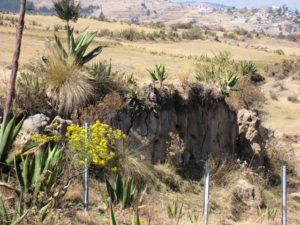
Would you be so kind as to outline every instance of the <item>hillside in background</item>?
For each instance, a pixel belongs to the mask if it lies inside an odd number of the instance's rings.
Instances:
[[[300,15],[298,11],[290,10],[287,6],[258,8],[246,8],[240,9],[220,4],[216,4],[208,3],[211,1],[203,2],[200,0],[194,0],[184,1],[186,4],[162,0],[109,0],[87,0],[81,2],[82,9],[81,13],[87,16],[97,18],[104,18],[108,20],[125,21],[129,21],[133,23],[143,23],[162,22],[168,25],[179,23],[189,23],[201,26],[206,26],[216,30],[221,27],[226,30],[231,31],[238,29],[244,29],[251,31],[268,34],[272,36],[278,36],[285,37],[293,35],[293,39],[296,40],[300,38]],[[33,13],[38,13],[42,12],[49,13],[53,13],[52,5],[52,1],[44,0],[31,0],[36,9]],[[10,1],[6,0],[1,2],[0,8],[5,9],[10,8],[12,12],[16,10],[18,0]]]
[[[1,0],[0,3],[0,9],[4,10],[9,11],[15,12],[19,10],[20,5],[20,1],[18,0]],[[27,7],[30,8],[34,8],[34,6],[33,2],[29,1],[27,3]]]

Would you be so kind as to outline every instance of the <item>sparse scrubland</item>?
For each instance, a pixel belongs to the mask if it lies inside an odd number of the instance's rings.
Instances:
[[[73,17],[28,15],[21,54],[21,67],[16,81],[15,94],[10,116],[3,119],[0,132],[0,224],[124,224],[183,225],[203,223],[203,177],[205,164],[211,167],[209,207],[209,224],[281,224],[280,191],[281,165],[287,165],[288,189],[288,224],[299,224],[300,200],[299,98],[300,90],[300,52],[297,43],[285,41],[278,47],[279,41],[243,30],[236,30],[232,32],[217,31],[179,23],[170,27],[159,23],[146,26],[79,18],[73,11]],[[6,66],[11,56],[17,15],[0,12],[0,65]],[[82,179],[84,162],[90,167],[89,212],[82,211]],[[3,103],[7,95],[7,72],[3,69],[1,99]],[[83,122],[88,122],[90,126],[87,133]],[[166,124],[171,126],[160,127],[156,124]],[[69,10],[78,10],[74,4]],[[0,107],[3,112],[4,102]]]

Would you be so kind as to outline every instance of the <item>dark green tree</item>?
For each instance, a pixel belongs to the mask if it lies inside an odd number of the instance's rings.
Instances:
[[[73,1],[75,0],[58,0],[54,2],[54,8],[59,18],[67,22],[68,31],[69,29],[70,31],[69,21],[73,21],[75,22],[78,20],[80,11],[80,5],[79,1],[77,4]]]

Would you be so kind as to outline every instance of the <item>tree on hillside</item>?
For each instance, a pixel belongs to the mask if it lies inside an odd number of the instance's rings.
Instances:
[[[80,5],[79,1],[77,4],[73,1],[75,0],[59,0],[54,2],[54,8],[59,18],[67,22],[68,31],[69,29],[70,31],[69,22],[69,21],[73,21],[75,22],[78,20],[80,11]]]
[[[19,63],[19,59],[21,47],[22,38],[24,26],[24,21],[26,9],[26,0],[21,0],[20,7],[20,16],[19,16],[17,28],[16,33],[16,44],[12,62],[12,73],[11,73],[7,97],[4,110],[4,114],[3,118],[6,118],[10,110],[15,90],[15,85],[17,74]]]

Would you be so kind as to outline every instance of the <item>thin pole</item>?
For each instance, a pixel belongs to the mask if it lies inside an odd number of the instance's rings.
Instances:
[[[208,225],[208,209],[209,193],[209,182],[210,170],[210,166],[205,166],[205,175],[204,192],[204,200],[203,209],[204,221],[204,225]]]
[[[16,33],[16,43],[12,61],[12,71],[10,76],[10,80],[8,89],[8,93],[4,109],[4,113],[3,118],[4,118],[9,114],[13,98],[14,98],[15,90],[15,85],[19,63],[19,55],[20,57],[22,39],[24,26],[25,17],[26,9],[26,0],[21,0],[20,3],[20,10],[17,28]]]
[[[287,202],[286,195],[287,197],[286,186],[286,166],[282,166],[282,179],[281,183],[282,193],[282,225],[286,225],[287,223]]]
[[[84,166],[83,183],[83,204],[84,212],[87,212],[88,210],[88,195],[89,179],[89,175],[88,171],[87,158],[85,158],[84,162]],[[87,143],[88,135],[88,127],[89,127],[88,123],[86,123],[84,124],[86,133],[86,141]],[[86,151],[86,147],[85,145],[85,149]]]

